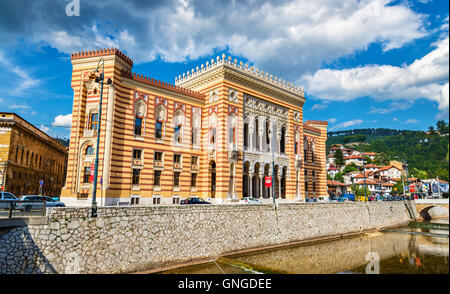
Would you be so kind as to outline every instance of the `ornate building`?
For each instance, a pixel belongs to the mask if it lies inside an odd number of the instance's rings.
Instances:
[[[327,196],[325,145],[327,135],[327,121],[303,121],[304,91],[285,81],[223,55],[176,77],[173,85],[131,72],[133,63],[130,59],[117,49],[106,49],[72,54],[73,69],[72,86],[74,93],[73,117],[67,179],[63,194],[65,204],[90,205],[92,190],[90,175],[96,148],[96,132],[100,130],[99,175],[100,183],[97,193],[99,205],[134,204],[141,203],[166,204],[179,203],[179,199],[192,196],[201,197],[215,203],[227,202],[250,196],[257,197],[266,202],[272,202],[272,191],[280,201],[303,200],[307,197]],[[112,85],[104,85],[101,121],[97,120],[100,94],[99,85],[93,81],[93,74],[101,57],[105,63],[105,79],[111,78]],[[264,186],[264,177],[274,174],[275,191]]]
[[[64,184],[67,166],[68,153],[66,147],[37,128],[25,120],[15,113],[0,112],[0,184],[4,186],[5,191],[11,192],[16,196],[35,194],[41,194],[40,181],[43,179],[42,194],[49,196],[56,197],[60,196],[61,190]]]

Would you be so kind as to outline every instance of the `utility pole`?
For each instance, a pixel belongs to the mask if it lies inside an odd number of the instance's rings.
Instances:
[[[364,150],[364,142],[363,144],[363,169],[364,185],[364,191],[365,201],[367,201],[366,183],[365,165]]]
[[[99,73],[100,64],[101,62],[102,70],[99,76],[95,77],[95,82],[101,84],[100,98],[99,107],[98,119],[97,138],[96,150],[95,163],[94,178],[93,182],[92,207],[92,217],[97,217],[97,207],[96,196],[98,172],[99,154],[100,137],[101,123],[102,100],[103,89],[104,81],[104,59],[102,58],[98,61],[98,65],[95,73]],[[109,78],[107,82],[108,86],[112,84],[112,80]]]

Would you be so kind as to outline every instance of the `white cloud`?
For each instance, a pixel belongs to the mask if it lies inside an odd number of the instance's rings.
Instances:
[[[311,108],[311,111],[320,110],[326,109],[328,107],[329,103],[326,101],[322,102],[324,103],[318,103],[314,104]]]
[[[443,112],[448,112],[449,38],[447,34],[446,38],[435,43],[436,48],[432,51],[420,59],[415,60],[412,64],[403,67],[399,67],[388,65],[370,65],[354,68],[340,70],[326,69],[319,70],[313,74],[304,76],[303,81],[307,84],[307,88],[311,94],[319,98],[327,100],[347,101],[361,97],[370,96],[382,100],[390,99],[407,101],[404,103],[400,103],[393,105],[399,109],[406,109],[410,103],[417,99],[424,98],[437,102],[439,109]],[[389,110],[380,110],[372,109],[372,112],[385,113],[389,112]]]
[[[354,119],[356,120],[347,121],[340,123],[336,125],[332,128],[330,128],[330,132],[331,131],[337,130],[345,128],[352,126],[358,125],[364,122],[360,119]]]
[[[57,126],[70,127],[72,122],[72,114],[69,114],[65,115],[60,115],[56,116],[53,122],[52,121],[52,126]]]
[[[303,73],[319,69],[322,64],[367,48],[374,43],[381,44],[384,51],[399,48],[416,39],[426,36],[425,26],[426,16],[416,12],[404,3],[392,3],[388,0],[347,0],[343,1],[327,0],[305,1],[301,0],[223,1],[219,0],[199,1],[175,0],[160,1],[114,0],[105,7],[104,1],[83,1],[81,11],[82,23],[76,18],[68,20],[64,14],[65,4],[59,0],[47,1],[44,5],[22,0],[17,0],[9,6],[15,8],[5,12],[5,22],[15,26],[16,30],[8,30],[5,34],[25,36],[27,41],[37,44],[47,44],[63,53],[109,47],[120,47],[136,62],[152,61],[159,57],[168,62],[182,62],[212,54],[216,50],[229,49],[232,54],[246,57],[260,68],[289,80],[297,79]],[[11,44],[13,38],[2,38]]]
[[[338,120],[335,118],[330,118],[329,117],[328,122],[333,123],[334,123]]]
[[[409,119],[404,123],[409,124],[416,124],[420,121],[417,119]]]
[[[21,104],[13,104],[9,106],[9,109],[18,110],[23,110],[30,109],[30,106]]]
[[[401,102],[391,102],[387,108],[379,108],[371,107],[371,110],[368,112],[371,114],[386,114],[396,110],[405,110],[411,107],[412,105],[411,103]]]
[[[6,57],[2,51],[0,51],[0,67],[7,71],[11,72],[16,75],[19,79],[15,84],[13,91],[9,91],[11,95],[20,95],[26,90],[38,86],[42,81],[38,79],[32,78],[29,72],[21,67],[15,65]]]
[[[41,124],[39,128],[43,131],[43,132],[48,134],[50,130],[50,128],[42,124]]]

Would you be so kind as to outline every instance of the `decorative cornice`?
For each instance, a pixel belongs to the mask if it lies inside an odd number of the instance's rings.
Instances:
[[[205,100],[205,95],[196,91],[191,90],[187,89],[161,81],[139,74],[133,73],[126,71],[122,70],[121,72],[121,76],[124,77],[128,78],[132,80],[142,82],[146,84],[161,88],[179,93],[185,95],[200,99]]]
[[[182,75],[179,75],[175,80],[175,84],[178,85],[191,88],[201,80],[204,85],[205,79],[210,81],[213,73],[215,74],[220,73],[223,78],[227,78],[229,79],[233,77],[236,79],[245,80],[250,84],[258,88],[262,88],[281,95],[287,96],[299,101],[303,104],[305,100],[304,93],[304,89],[295,86],[291,83],[268,74],[263,71],[247,64],[244,66],[242,60],[239,64],[235,58],[232,63],[230,55],[227,60],[225,54],[222,54],[222,60],[218,55],[216,60],[212,59],[210,64],[208,61],[205,65],[197,66],[195,70],[188,71]]]
[[[115,55],[123,59],[127,63],[132,66],[133,65],[133,61],[127,56],[117,48],[108,48],[110,49],[106,49],[94,50],[88,51],[78,52],[71,54],[71,58],[72,60],[86,58],[103,56],[110,55]]]

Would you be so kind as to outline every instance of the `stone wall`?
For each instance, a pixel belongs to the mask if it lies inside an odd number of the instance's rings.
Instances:
[[[15,228],[0,236],[0,273],[109,273],[132,272],[173,265],[201,259],[215,258],[224,253],[240,250],[258,248],[308,239],[348,233],[401,224],[409,221],[410,217],[404,202],[375,202],[371,203],[302,203],[280,204],[276,210],[273,205],[244,205],[234,204],[227,205],[104,207],[98,208],[98,218],[91,218],[89,208],[48,208],[49,224]]]

